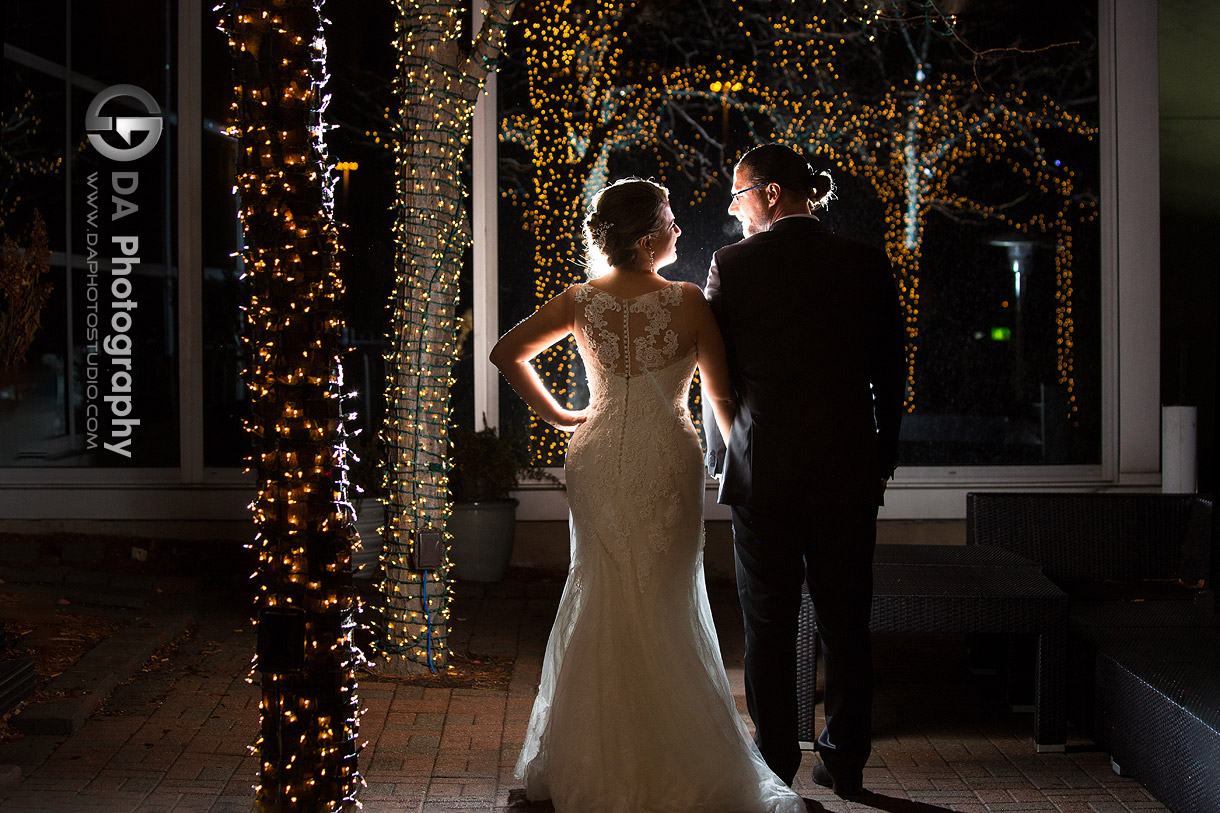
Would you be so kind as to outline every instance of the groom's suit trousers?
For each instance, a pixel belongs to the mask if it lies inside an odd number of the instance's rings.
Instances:
[[[738,589],[745,621],[745,668],[747,704],[756,728],[755,740],[765,761],[781,779],[791,784],[800,765],[801,755],[797,739],[796,641],[802,579],[807,584],[817,617],[825,672],[825,724],[816,744],[824,762],[837,779],[859,778],[871,750],[872,671],[869,623],[872,594],[872,559],[875,546],[877,505],[860,503],[854,506],[808,506],[759,510],[736,506],[732,509]]]

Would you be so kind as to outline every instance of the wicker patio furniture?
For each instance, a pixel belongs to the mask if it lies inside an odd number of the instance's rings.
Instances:
[[[1191,495],[1127,494],[977,493],[967,497],[968,541],[1002,547],[1034,560],[1070,597],[1069,661],[1073,666],[1070,693],[1079,701],[1072,714],[1111,755],[1115,770],[1136,778],[1175,813],[1213,813],[1220,810],[1220,626],[1210,582],[1214,542],[1211,499]]]
[[[983,546],[879,545],[874,558],[874,593],[870,628],[875,632],[924,632],[1033,634],[1037,639],[1034,735],[1036,752],[1064,751],[1066,738],[1066,639],[1068,631],[1067,595],[1042,575],[1036,563],[1004,549]],[[798,732],[803,742],[814,742],[814,710],[819,643],[816,618],[809,595],[803,595],[798,641]]]

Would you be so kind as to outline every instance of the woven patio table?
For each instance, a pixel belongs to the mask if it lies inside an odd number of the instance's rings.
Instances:
[[[1034,724],[1036,752],[1064,752],[1066,739],[1066,650],[1069,627],[1068,596],[1043,575],[1037,563],[1004,549],[983,545],[957,546],[933,545],[879,545],[873,560],[874,590],[870,628],[873,632],[918,632],[1036,634],[1037,640]],[[797,645],[798,667],[798,733],[801,740],[810,744],[816,739],[814,713],[818,651],[817,622],[808,593],[803,594]]]

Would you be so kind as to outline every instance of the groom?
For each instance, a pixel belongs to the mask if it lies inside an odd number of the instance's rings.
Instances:
[[[721,479],[718,502],[732,506],[738,590],[744,613],[746,695],[760,753],[778,777],[791,784],[802,760],[798,744],[795,646],[802,582],[808,585],[817,616],[825,667],[825,725],[816,742],[823,761],[813,769],[813,779],[841,796],[862,793],[862,770],[871,750],[872,669],[869,630],[877,509],[894,468],[906,381],[903,322],[889,262],[880,250],[829,231],[811,212],[830,198],[833,186],[828,174],[814,173],[799,153],[774,143],[747,151],[735,168],[729,213],[741,221],[746,239],[715,252],[704,291],[723,334],[738,407],[727,449],[705,407],[709,470]]]

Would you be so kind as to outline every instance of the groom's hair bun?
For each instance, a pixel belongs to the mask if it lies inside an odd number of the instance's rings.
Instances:
[[[635,176],[614,182],[594,195],[591,210],[585,219],[584,232],[587,253],[591,268],[597,265],[595,254],[600,254],[610,266],[628,265],[635,258],[636,244],[640,238],[657,232],[665,226],[663,211],[668,202],[668,190],[662,185]]]
[[[802,196],[815,208],[826,205],[834,196],[835,185],[829,171],[814,169],[800,152],[779,143],[770,143],[752,148],[739,159],[737,166],[747,187],[761,184],[776,183],[784,190]]]

